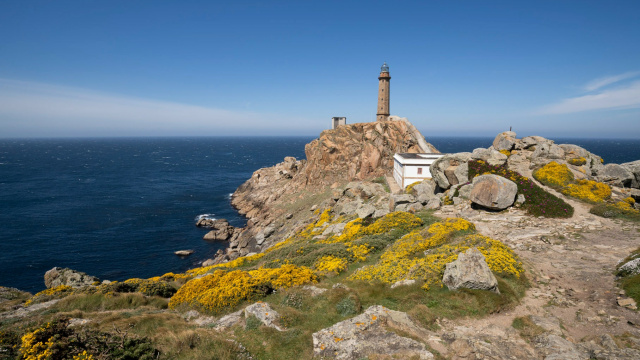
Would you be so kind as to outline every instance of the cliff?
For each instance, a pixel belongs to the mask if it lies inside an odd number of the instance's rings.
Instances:
[[[335,129],[323,131],[319,137],[305,146],[306,160],[298,160],[288,156],[282,163],[255,171],[251,177],[235,191],[232,197],[232,205],[242,214],[248,218],[248,224],[245,230],[236,241],[232,242],[229,253],[231,260],[236,256],[258,251],[266,245],[271,245],[274,241],[268,239],[272,234],[284,236],[307,220],[305,215],[314,204],[308,200],[324,193],[324,200],[330,190],[343,186],[349,182],[370,179],[391,174],[393,167],[393,155],[398,152],[439,152],[434,146],[426,142],[423,136],[407,120],[360,123],[342,126]]]

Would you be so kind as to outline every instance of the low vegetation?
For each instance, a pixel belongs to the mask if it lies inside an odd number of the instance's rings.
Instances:
[[[501,176],[515,182],[518,188],[518,194],[524,195],[525,201],[521,207],[529,214],[533,216],[541,216],[551,218],[570,218],[574,212],[574,208],[563,200],[548,192],[543,189],[530,179],[521,175],[514,171],[507,169],[506,165],[498,166],[491,165],[481,160],[469,161],[469,178],[470,180],[479,175],[488,174],[493,174]],[[568,183],[570,181],[564,172],[561,176],[553,177],[554,181],[560,184]]]
[[[221,264],[193,269],[184,273],[170,273],[149,279],[137,279],[96,286],[89,290],[62,288],[46,291],[34,297],[35,302],[53,298],[63,298],[50,308],[36,313],[28,322],[0,322],[0,347],[11,350],[11,358],[40,359],[134,359],[154,358],[167,359],[237,359],[312,358],[312,333],[358,314],[371,305],[380,305],[407,313],[425,328],[437,329],[437,319],[487,315],[514,306],[528,285],[519,258],[501,242],[479,235],[472,224],[462,219],[440,220],[427,211],[414,214],[396,211],[378,219],[355,219],[336,216],[327,208],[310,224],[291,237],[262,253]],[[479,247],[498,279],[500,294],[478,290],[449,291],[440,281],[446,263],[455,260],[458,254],[472,246]],[[256,319],[249,319],[230,330],[234,340],[212,329],[198,327],[184,320],[179,313],[192,309],[218,316],[239,309],[259,299],[267,303],[280,314],[279,325],[288,328],[284,333],[264,326]],[[299,285],[311,284],[328,290],[314,298]],[[401,279],[416,279],[414,284],[391,289],[390,284]],[[84,326],[66,327],[70,318],[88,320]],[[321,234],[343,222],[345,228],[338,234]],[[52,336],[48,326],[59,330],[59,335]],[[168,298],[165,285],[176,291]],[[61,357],[50,357],[56,351]]]

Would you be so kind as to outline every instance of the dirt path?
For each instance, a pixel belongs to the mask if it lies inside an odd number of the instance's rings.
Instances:
[[[472,209],[467,205],[455,208],[451,206],[445,207],[435,214],[442,217],[459,216],[473,222],[480,233],[502,241],[512,247],[524,262],[532,285],[520,304],[512,310],[482,319],[470,319],[447,322],[439,334],[446,338],[451,331],[459,337],[480,338],[484,335],[518,343],[524,352],[520,357],[543,358],[550,356],[548,351],[539,351],[542,346],[519,342],[511,326],[513,319],[522,316],[533,315],[536,322],[551,334],[555,334],[573,343],[602,343],[602,336],[608,334],[622,347],[622,339],[640,349],[640,322],[639,312],[618,306],[617,299],[624,294],[616,286],[613,273],[618,262],[640,246],[640,226],[636,224],[601,218],[589,213],[586,204],[570,201],[576,210],[572,219],[546,219],[527,216],[522,211],[515,209],[500,213],[491,213]],[[627,356],[609,354],[603,358],[633,358],[638,354],[634,353]],[[453,358],[462,358],[454,347],[449,355]]]

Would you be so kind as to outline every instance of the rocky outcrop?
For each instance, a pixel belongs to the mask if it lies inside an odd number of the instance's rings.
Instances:
[[[447,189],[452,185],[466,182],[468,179],[468,162],[472,157],[471,153],[461,152],[463,153],[448,154],[441,157],[432,164],[430,168],[431,173],[438,186],[443,189]]]
[[[495,175],[482,175],[474,178],[469,198],[472,202],[483,207],[495,210],[502,210],[511,206],[515,201],[518,189],[516,184],[511,180]]]
[[[208,225],[199,225],[200,226],[205,226],[213,229],[203,236],[203,240],[212,240],[231,241],[240,234],[241,229],[235,227],[230,225],[226,219],[218,219],[214,220],[210,219],[204,219],[198,222],[198,225],[205,220],[209,220],[205,223]]]
[[[484,255],[476,248],[470,248],[465,252],[459,254],[457,260],[447,264],[442,281],[450,290],[462,288],[486,290],[499,293],[498,284],[497,280],[487,265]]]
[[[369,308],[363,313],[355,317],[338,323],[328,328],[319,331],[313,334],[313,343],[314,355],[318,357],[346,360],[357,359],[374,356],[379,357],[434,359],[433,353],[429,352],[424,344],[412,339],[398,335],[394,332],[387,330],[389,328],[419,338],[428,338],[428,331],[418,326],[404,313],[390,310],[378,304]]]
[[[640,188],[640,159],[635,161],[621,164],[621,166],[631,172],[634,176],[630,186],[634,188]]]
[[[617,164],[606,164],[601,168],[597,170],[595,179],[600,182],[603,182],[613,186],[622,187],[630,187],[636,180],[634,173],[627,167]]]
[[[366,185],[376,189],[344,189],[348,191],[362,191],[358,196],[340,201],[344,194],[325,194],[333,189],[340,189],[348,183],[388,175],[393,167],[393,155],[398,152],[439,152],[405,121],[381,121],[341,126],[335,129],[323,131],[318,139],[314,140],[305,146],[306,161],[288,157],[275,166],[256,170],[250,179],[240,186],[232,196],[232,204],[240,213],[248,218],[247,225],[239,235],[230,241],[229,249],[223,256],[218,256],[216,261],[224,261],[253,252],[258,252],[284,239],[301,226],[305,226],[309,219],[308,212],[312,204],[323,208],[331,203],[345,213],[357,213],[359,217],[381,216],[388,212],[388,194],[380,184]],[[314,203],[306,202],[305,198],[314,198]]]
[[[262,302],[257,302],[253,304],[248,306],[244,310],[245,318],[251,316],[255,316],[263,324],[268,327],[274,328],[279,331],[284,331],[283,328],[276,324],[280,316],[276,311],[272,309],[268,303]]]
[[[88,275],[85,273],[66,268],[55,267],[45,273],[44,278],[45,284],[47,288],[56,287],[62,285],[70,286],[75,288],[79,288],[93,285],[100,280],[96,277]]]

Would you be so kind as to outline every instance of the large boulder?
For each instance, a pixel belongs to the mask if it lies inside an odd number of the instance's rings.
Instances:
[[[476,247],[468,249],[466,252],[459,254],[457,260],[447,264],[442,281],[450,290],[462,288],[486,290],[499,293],[498,284],[497,280],[491,271],[487,264],[484,256]]]
[[[475,149],[472,153],[472,159],[477,160],[482,160],[494,166],[501,166],[507,161],[508,157],[504,154],[492,147],[486,149],[480,148]]]
[[[460,183],[464,183],[468,181],[468,161],[472,158],[472,154],[467,152],[461,152],[463,153],[448,154],[439,158],[431,165],[430,170],[433,178],[439,187],[446,190],[452,185],[455,185]]]
[[[47,288],[51,288],[63,285],[79,288],[93,285],[100,281],[97,277],[91,276],[83,272],[76,271],[68,268],[55,267],[45,273],[44,277],[44,281]]]
[[[607,164],[597,171],[596,179],[597,181],[606,183],[610,185],[621,187],[630,187],[636,179],[633,172],[628,169],[630,168],[617,164]]]
[[[513,205],[518,191],[517,186],[514,182],[505,178],[495,175],[482,175],[474,178],[473,180],[471,192],[469,198],[472,202],[483,207],[495,210],[503,210]]]
[[[433,354],[428,351],[425,345],[415,340],[401,336],[388,328],[415,337],[424,339],[429,337],[429,332],[415,324],[405,313],[391,310],[379,305],[370,307],[360,315],[338,323],[328,328],[319,331],[313,334],[313,348],[315,357],[346,360],[366,358],[371,358],[434,359]]]
[[[516,138],[516,133],[512,131],[509,131],[498,134],[494,140],[492,145],[497,151],[504,150],[511,151],[515,146],[517,141]]]
[[[634,178],[631,182],[631,187],[636,188],[640,188],[640,159],[635,161],[621,164],[622,168],[623,167],[632,173],[633,173],[634,177]]]
[[[565,152],[562,147],[555,144],[551,141],[547,140],[546,142],[542,142],[537,145],[536,146],[535,150],[531,156],[532,162],[539,164],[543,164],[548,162],[548,160],[555,160],[557,159],[564,160],[565,156]]]

